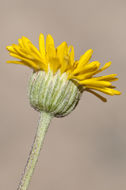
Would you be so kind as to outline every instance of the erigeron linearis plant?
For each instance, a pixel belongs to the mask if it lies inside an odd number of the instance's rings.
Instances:
[[[107,100],[96,92],[97,91],[110,95],[120,95],[119,91],[114,89],[116,88],[110,83],[117,80],[116,74],[112,74],[103,76],[97,76],[97,74],[108,68],[111,64],[111,62],[106,63],[103,67],[100,67],[100,62],[96,61],[90,62],[90,60],[93,52],[91,48],[85,53],[81,56],[79,60],[74,60],[74,50],[73,46],[68,46],[66,42],[61,43],[57,48],[55,48],[54,41],[51,35],[47,35],[46,42],[45,46],[44,38],[43,34],[40,34],[39,41],[39,50],[34,46],[28,38],[24,37],[18,40],[18,45],[14,44],[10,46],[6,46],[8,51],[11,56],[19,59],[17,60],[8,61],[8,63],[12,63],[25,65],[29,67],[33,70],[29,83],[28,91],[30,104],[36,110],[40,112],[40,119],[36,134],[30,154],[23,174],[17,190],[27,190],[39,155],[44,139],[46,133],[49,126],[50,122],[53,117],[63,117],[69,114],[77,105],[83,92],[86,91],[91,93],[95,95],[103,101],[106,102]]]

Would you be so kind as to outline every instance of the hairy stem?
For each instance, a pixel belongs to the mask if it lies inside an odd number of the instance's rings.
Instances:
[[[38,159],[41,148],[42,147],[45,136],[46,133],[52,117],[49,113],[41,112],[40,119],[36,135],[33,143],[32,148],[30,152],[28,160],[24,170],[24,173],[23,174],[17,190],[27,190],[28,188],[28,186],[30,182],[34,169]]]

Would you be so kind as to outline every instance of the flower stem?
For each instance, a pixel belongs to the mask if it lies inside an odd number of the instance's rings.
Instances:
[[[43,143],[45,136],[46,133],[52,117],[49,113],[43,112],[41,112],[40,119],[36,135],[33,143],[32,148],[30,152],[28,160],[24,170],[24,173],[23,174],[17,190],[27,190],[28,188],[28,186],[30,182],[34,169],[37,162],[40,151],[43,144]]]

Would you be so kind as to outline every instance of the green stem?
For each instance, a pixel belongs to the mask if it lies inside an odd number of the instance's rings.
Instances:
[[[49,113],[42,112],[40,116],[40,119],[37,131],[32,147],[27,163],[25,167],[24,172],[19,185],[17,190],[27,190],[28,188],[28,186],[30,182],[34,169],[37,162],[40,151],[43,144],[43,143],[45,136],[46,133],[52,117]]]

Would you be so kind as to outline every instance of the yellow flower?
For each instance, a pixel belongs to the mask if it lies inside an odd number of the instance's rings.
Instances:
[[[100,68],[100,63],[99,61],[95,61],[91,62],[90,61],[93,51],[94,50],[90,49],[83,54],[80,58],[79,60],[75,60],[74,57],[74,47],[72,46],[68,46],[66,42],[61,43],[57,48],[55,48],[54,41],[51,35],[47,35],[46,41],[45,45],[44,39],[44,35],[40,33],[39,40],[39,50],[36,48],[28,38],[24,37],[18,40],[19,44],[17,45],[13,44],[12,46],[7,46],[7,50],[9,51],[10,55],[20,60],[21,61],[12,60],[14,61],[8,61],[8,63],[12,63],[21,64],[28,66],[34,70],[35,71],[43,71],[48,72],[49,69],[51,69],[54,75],[60,70],[60,74],[66,73],[67,75],[67,79],[72,81],[84,90],[88,91],[100,97],[97,93],[92,90],[100,91],[109,95],[119,95],[120,93],[119,91],[114,89],[115,87],[110,83],[117,80],[116,74],[112,74],[104,76],[94,76],[97,74],[108,68],[111,64],[111,62],[106,63],[103,67]]]
[[[74,60],[74,50],[73,46],[68,46],[66,42],[61,43],[57,48],[55,48],[54,41],[51,35],[47,35],[46,44],[45,43],[43,34],[40,34],[39,41],[39,50],[32,44],[30,40],[25,37],[20,38],[18,45],[14,44],[12,46],[8,46],[7,48],[11,56],[20,60],[8,61],[8,63],[12,63],[25,65],[33,69],[33,72],[29,81],[28,93],[30,104],[34,109],[40,112],[40,120],[34,142],[22,177],[17,190],[27,190],[29,184],[36,164],[38,159],[43,142],[50,122],[53,117],[63,117],[67,115],[73,111],[77,105],[80,99],[80,97],[83,91],[87,91],[92,93],[101,99],[101,100],[106,101],[106,99],[100,95],[93,90],[99,91],[105,93],[109,95],[118,95],[121,93],[113,88],[116,88],[110,83],[117,80],[116,74],[112,74],[104,76],[94,76],[104,70],[108,68],[111,64],[110,62],[106,63],[103,67],[100,68],[100,62],[96,61],[90,62],[91,57],[93,52],[90,48],[85,54],[81,56],[79,60]]]

